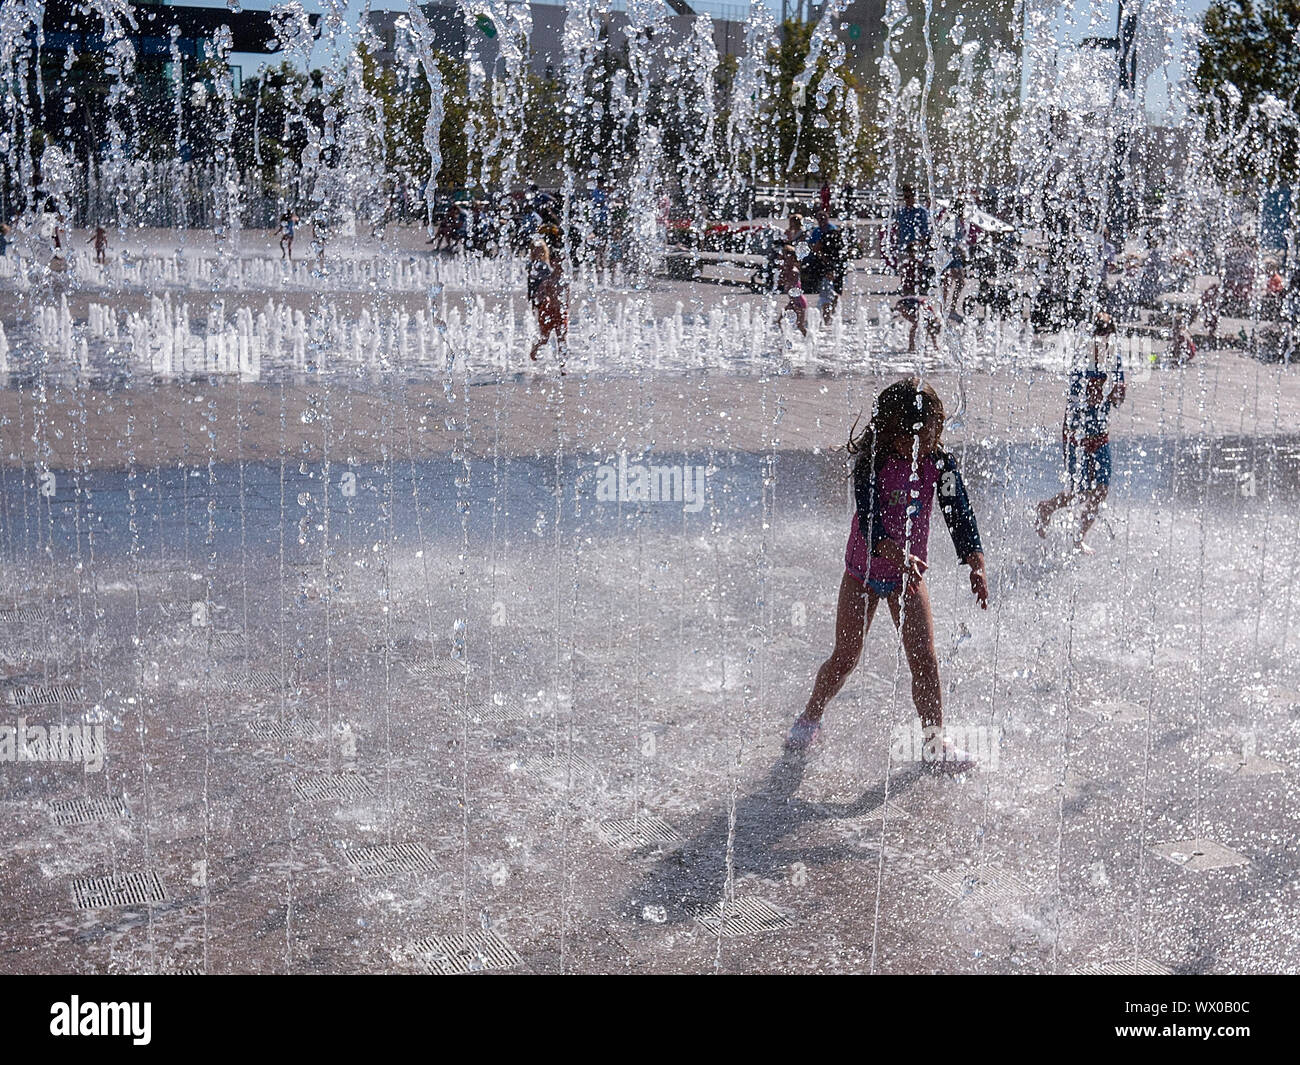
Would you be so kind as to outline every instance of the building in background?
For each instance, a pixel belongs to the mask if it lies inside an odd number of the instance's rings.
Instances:
[[[441,0],[420,6],[434,31],[437,48],[448,56],[463,56],[472,37],[476,37],[480,57],[489,68],[498,55],[494,26],[481,18],[470,24],[454,0]],[[530,72],[539,77],[548,78],[557,77],[563,66],[563,37],[567,8],[564,3],[535,2],[528,5],[532,28],[530,43]],[[714,43],[720,58],[743,55],[748,6],[714,4],[712,9],[698,12],[712,17]],[[403,16],[401,11],[381,11],[370,14],[371,26],[383,45],[378,57],[381,62],[393,62],[396,54],[396,24]],[[668,19],[673,38],[679,38],[688,33],[698,13],[683,0],[672,0],[667,6],[674,12]],[[603,30],[612,48],[623,47],[628,17],[623,11],[612,11],[602,16]]]

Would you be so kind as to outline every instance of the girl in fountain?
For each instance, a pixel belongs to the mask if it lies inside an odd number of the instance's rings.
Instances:
[[[1075,542],[1078,552],[1091,555],[1094,550],[1083,541],[1107,497],[1112,469],[1108,430],[1109,411],[1123,402],[1126,390],[1123,369],[1116,342],[1114,321],[1104,312],[1097,317],[1089,353],[1084,358],[1084,365],[1071,371],[1065,416],[1061,427],[1067,486],[1065,490],[1037,505],[1036,532],[1045,539],[1050,520],[1057,510],[1083,500],[1083,509]]]
[[[292,261],[293,242],[299,217],[293,212],[288,210],[282,217],[277,233],[281,234],[279,243],[282,251],[282,260]]]
[[[94,245],[95,260],[98,265],[104,265],[106,261],[106,250],[108,241],[105,229],[102,225],[97,226],[93,234],[86,242]]]
[[[778,290],[788,295],[788,301],[779,314],[775,324],[779,326],[786,312],[793,311],[797,327],[803,336],[807,336],[807,300],[803,293],[801,270],[794,244],[786,241],[781,248],[781,264],[778,279]]]
[[[819,669],[808,705],[792,726],[785,746],[793,751],[807,748],[818,736],[824,710],[857,664],[863,641],[882,598],[900,634],[912,677],[912,697],[924,731],[923,762],[931,769],[960,773],[974,767],[974,760],[943,735],[942,701],[929,592],[924,579],[932,505],[936,493],[959,559],[970,568],[970,586],[982,608],[987,609],[988,593],[980,535],[962,478],[951,455],[940,448],[945,409],[933,388],[913,378],[891,384],[878,396],[870,423],[860,435],[849,434],[848,452],[855,456],[853,471],[856,506],[845,555],[845,572],[840,583],[834,650]]]
[[[538,352],[554,334],[560,359],[560,373],[565,374],[564,359],[567,348],[567,288],[564,283],[562,264],[559,254],[553,255],[545,240],[538,238],[534,239],[531,245],[527,290],[529,301],[535,309],[540,336],[529,352],[530,359],[536,361]]]

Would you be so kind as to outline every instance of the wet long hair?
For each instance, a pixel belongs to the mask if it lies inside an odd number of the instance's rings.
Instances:
[[[859,418],[852,424],[846,449],[854,458],[854,464],[869,462],[873,472],[878,472],[892,450],[890,445],[899,436],[918,436],[921,428],[934,419],[941,429],[935,445],[940,446],[945,413],[942,401],[932,386],[914,377],[898,381],[882,390],[876,399],[871,419],[861,432],[857,432]]]

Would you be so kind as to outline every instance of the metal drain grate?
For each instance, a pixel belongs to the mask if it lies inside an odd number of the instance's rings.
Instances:
[[[679,843],[683,837],[664,820],[655,816],[642,816],[638,818],[615,819],[603,822],[598,825],[598,831],[607,843],[615,847],[637,847],[650,846],[657,843]]]
[[[1172,970],[1147,958],[1140,957],[1136,959],[1129,959],[1094,962],[1075,970],[1075,975],[1172,975]]]
[[[33,685],[12,688],[7,695],[7,702],[11,705],[19,707],[57,705],[63,703],[74,703],[84,701],[84,692],[80,687],[70,684],[59,684],[47,686]]]
[[[327,773],[294,778],[294,789],[300,798],[308,801],[323,798],[348,799],[359,799],[373,796],[374,792],[369,782],[366,778],[353,773]]]
[[[45,610],[37,607],[21,606],[17,607],[0,609],[0,624],[31,623],[41,622],[46,618]]]
[[[1015,903],[1025,896],[1033,894],[1033,890],[1016,876],[993,867],[983,867],[970,870],[953,870],[930,873],[927,877],[942,890],[958,900],[970,898],[983,903]]]
[[[166,901],[168,897],[166,889],[157,872],[127,873],[101,878],[82,878],[74,880],[72,885],[75,907],[80,910],[137,905]]]
[[[210,634],[210,649],[215,654],[236,654],[243,653],[248,647],[248,641],[244,633],[236,631],[215,631]]]
[[[423,680],[434,679],[456,679],[465,677],[468,671],[467,667],[460,661],[453,659],[435,659],[419,661],[407,664],[406,669],[412,677]]]
[[[344,853],[354,870],[365,876],[376,877],[408,872],[436,870],[436,863],[423,845],[415,843],[373,845],[353,848]]]
[[[791,920],[766,901],[755,896],[747,896],[734,900],[723,915],[723,902],[697,908],[693,915],[696,922],[707,931],[718,937],[731,937],[777,931],[792,927]]]
[[[253,669],[246,672],[235,673],[225,678],[224,683],[229,692],[265,692],[278,690],[281,684],[279,675],[273,671],[264,669]]]
[[[528,708],[511,697],[500,697],[499,701],[495,698],[471,703],[465,709],[465,713],[473,723],[489,723],[510,724],[525,720],[531,716]]]
[[[490,931],[478,931],[465,934],[426,938],[411,944],[406,951],[419,963],[424,972],[434,975],[453,975],[479,971],[508,969],[522,965],[522,959],[497,933]]]
[[[1248,865],[1249,859],[1212,840],[1204,839],[1193,839],[1155,845],[1151,848],[1153,852],[1189,870],[1197,872]]]
[[[319,739],[322,734],[320,728],[310,721],[292,719],[285,721],[260,719],[249,723],[249,728],[253,735],[260,739],[277,739],[281,740],[302,739]]]
[[[861,812],[855,812],[835,819],[839,824],[852,826],[860,822],[879,822],[883,817],[889,822],[896,822],[910,820],[911,814],[905,809],[892,801],[887,804],[883,803]]]
[[[535,778],[562,785],[567,783],[571,777],[575,780],[582,778],[598,779],[600,774],[595,766],[580,756],[572,755],[567,758],[540,757],[528,760],[524,765],[525,771]]]
[[[48,807],[57,825],[79,825],[110,821],[129,819],[130,815],[124,800],[120,797],[92,799],[83,798],[53,801]]]

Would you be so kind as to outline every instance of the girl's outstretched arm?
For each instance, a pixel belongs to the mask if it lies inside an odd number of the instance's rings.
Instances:
[[[985,578],[982,545],[975,516],[960,472],[952,455],[941,451],[935,458],[939,471],[938,491],[941,511],[951,536],[958,558],[971,568],[971,580],[972,590],[979,600],[982,607],[987,608],[987,583]]]

